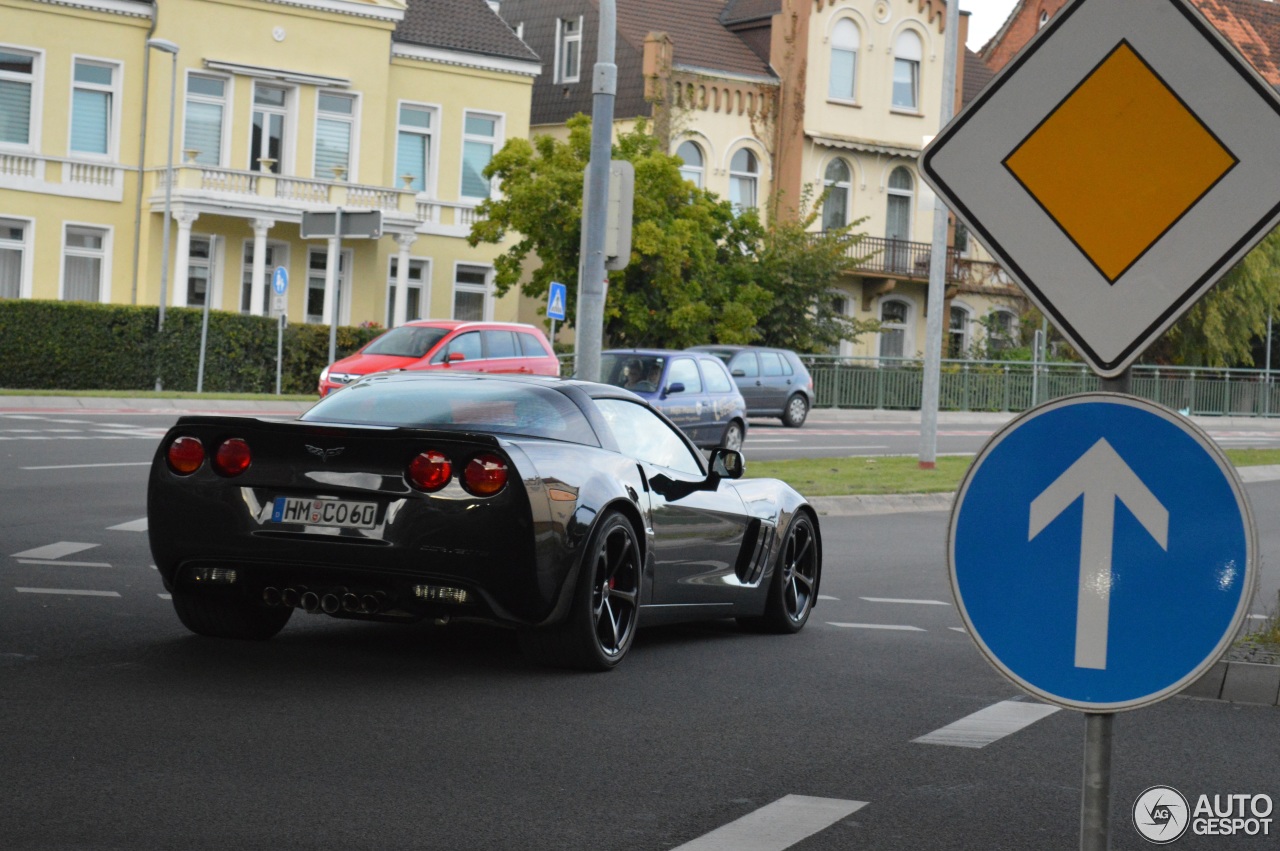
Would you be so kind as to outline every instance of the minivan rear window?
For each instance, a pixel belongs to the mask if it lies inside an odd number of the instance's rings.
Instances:
[[[364,350],[364,354],[421,358],[448,333],[448,329],[407,325],[403,325],[387,332],[374,340]]]

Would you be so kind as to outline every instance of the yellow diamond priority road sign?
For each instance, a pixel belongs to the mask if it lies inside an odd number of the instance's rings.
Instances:
[[[1113,377],[1127,366],[1280,221],[1280,98],[1187,0],[1077,0],[1068,4],[1004,70],[927,148],[921,162],[925,179],[1007,269],[1036,304],[1100,374]]]

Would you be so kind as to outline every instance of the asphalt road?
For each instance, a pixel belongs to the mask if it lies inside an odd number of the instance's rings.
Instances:
[[[144,529],[146,467],[166,416],[57,414],[0,414],[0,503],[5,515],[0,553],[0,834],[11,849],[405,849],[691,851],[898,849],[1064,849],[1078,846],[1084,717],[1031,702],[981,659],[951,603],[943,554],[946,512],[825,518],[825,593],[808,627],[796,637],[754,636],[725,623],[643,631],[624,665],[608,675],[571,674],[529,666],[505,631],[457,625],[444,629],[351,623],[298,614],[278,638],[261,644],[192,637],[178,624],[151,565]],[[1150,785],[1171,785],[1186,795],[1266,794],[1280,800],[1280,709],[1177,697],[1115,718],[1112,849],[1147,848],[1132,826],[1131,804]],[[1258,523],[1265,586],[1274,600],[1280,552],[1280,483],[1248,486]],[[1268,837],[1186,835],[1174,848],[1275,848],[1277,823]],[[978,748],[994,713],[1010,731]]]

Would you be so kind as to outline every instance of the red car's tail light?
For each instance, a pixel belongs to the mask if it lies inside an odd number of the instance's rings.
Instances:
[[[220,444],[213,458],[213,467],[219,473],[225,476],[235,476],[244,472],[251,464],[251,454],[248,444],[241,438],[232,438],[224,441]]]
[[[182,436],[174,440],[169,446],[167,452],[168,465],[173,472],[180,475],[188,475],[196,471],[203,463],[205,456],[203,445],[199,439],[191,436]]]
[[[501,491],[506,485],[508,478],[508,468],[506,462],[497,455],[486,453],[478,455],[471,459],[463,470],[462,485],[469,492],[477,496],[491,496]]]
[[[446,486],[452,478],[452,466],[447,456],[437,450],[428,450],[416,456],[410,464],[406,474],[409,481],[414,487],[427,492],[434,492]]]

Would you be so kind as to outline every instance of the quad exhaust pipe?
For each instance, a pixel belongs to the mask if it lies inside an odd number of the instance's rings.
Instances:
[[[369,594],[359,595],[342,589],[322,594],[304,588],[267,586],[262,593],[262,599],[265,605],[273,607],[282,606],[293,608],[300,608],[309,613],[321,612],[332,615],[341,611],[353,614],[376,614],[383,608],[383,602],[380,594]]]

